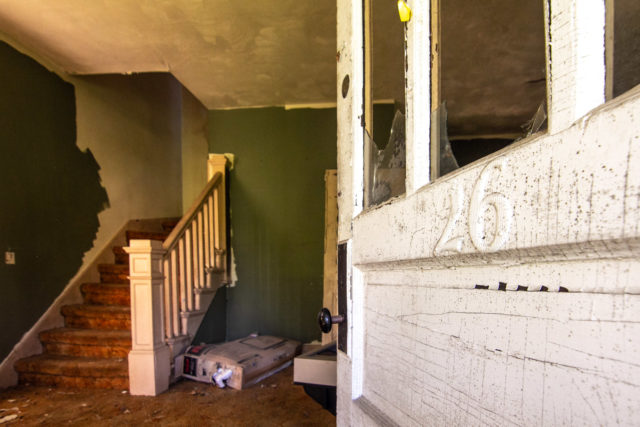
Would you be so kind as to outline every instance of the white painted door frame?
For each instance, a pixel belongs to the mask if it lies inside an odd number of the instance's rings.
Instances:
[[[371,210],[363,210],[363,37],[362,0],[338,0],[338,186],[339,214],[338,241],[348,245],[348,351],[338,353],[338,425],[451,425],[632,424],[640,406],[640,281],[640,87],[604,105],[604,0],[551,0],[546,10],[549,133],[523,140],[429,184],[429,121],[417,119],[429,116],[429,1],[409,1],[414,16],[407,26],[407,194]]]

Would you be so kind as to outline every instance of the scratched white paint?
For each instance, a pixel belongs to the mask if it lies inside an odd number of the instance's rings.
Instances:
[[[343,242],[351,237],[351,222],[353,217],[361,212],[363,206],[364,186],[364,178],[362,172],[364,163],[363,150],[363,130],[360,125],[363,112],[363,38],[362,31],[355,31],[363,20],[360,2],[350,0],[338,1],[339,14],[337,14],[338,30],[339,34],[337,44],[337,115],[338,143],[340,147],[337,154],[338,172],[338,203],[340,207],[338,214],[338,242]],[[346,96],[343,97],[343,83],[346,77],[349,81]]]
[[[640,249],[640,168],[634,167],[640,157],[640,87],[605,105],[563,132],[526,141],[490,156],[421,190],[413,197],[398,200],[362,215],[354,221],[354,264],[359,265],[404,260],[423,267],[466,265],[507,265],[542,262],[554,262],[625,258],[633,261]],[[611,291],[619,290],[623,282],[612,280],[607,284],[599,284]],[[587,289],[595,284],[581,284],[572,278],[574,290]],[[459,245],[445,245],[454,238]],[[394,236],[382,240],[377,236]],[[456,193],[462,193],[462,199],[456,198]]]
[[[348,295],[350,331],[348,354],[339,353],[338,425],[636,425],[640,398],[640,283],[640,87],[602,106],[599,93],[604,87],[604,66],[598,22],[604,22],[600,0],[551,0],[550,116],[550,133],[518,143],[380,207],[354,215],[352,198],[341,216],[344,240],[351,238],[351,276]],[[349,162],[344,154],[355,154],[354,130],[339,130],[339,170],[355,178],[362,165]],[[358,27],[347,32],[339,22],[338,41],[361,31]],[[344,8],[358,10],[358,2],[338,1],[338,16]],[[413,177],[424,166],[412,157]],[[339,123],[359,127],[358,121],[339,117]],[[596,24],[595,37],[586,30],[588,23]]]
[[[354,380],[363,375],[362,396],[374,407],[401,425],[423,425],[428,418],[430,425],[507,424],[632,424],[640,401],[640,364],[633,361],[640,349],[640,285],[640,169],[635,160],[640,153],[640,87],[601,107],[564,132],[527,141],[482,160],[407,197],[360,215],[353,222],[353,265],[364,274],[364,315],[350,318],[365,325],[362,365],[353,360]],[[507,292],[497,291],[500,282],[505,283]],[[527,287],[527,292],[513,292],[520,286]],[[362,405],[353,404],[352,411],[361,411]],[[443,238],[457,242],[446,247]],[[476,285],[489,286],[489,290],[474,289]],[[382,369],[393,361],[395,369]],[[476,208],[485,200],[487,209]],[[557,293],[561,286],[570,293]],[[549,292],[539,292],[544,285]]]
[[[348,242],[352,235],[352,218],[363,210],[364,177],[362,173],[364,166],[363,140],[364,132],[360,124],[363,113],[363,86],[364,82],[363,69],[363,32],[358,30],[363,20],[362,2],[354,0],[338,0],[337,5],[337,137],[339,150],[337,154],[338,174],[338,243]],[[338,351],[337,420],[338,425],[351,425],[351,402],[353,395],[353,386],[350,356]],[[349,319],[353,316],[353,305],[352,286],[347,286],[348,309],[346,314]],[[348,347],[352,353],[353,332],[349,331],[348,338]],[[361,388],[362,380],[355,385]],[[349,327],[353,328],[353,323],[349,323]],[[347,250],[350,257],[351,250]]]
[[[435,289],[419,286],[390,286],[369,284],[367,288],[367,325],[364,394],[368,399],[400,425],[596,425],[633,424],[636,417],[640,379],[637,355],[640,350],[640,296],[628,295],[504,292],[469,290]]]
[[[430,117],[431,106],[430,93],[431,89],[430,68],[430,57],[423,54],[430,51],[430,1],[421,1],[412,3],[413,17],[407,24],[406,34],[407,38],[407,50],[406,97],[406,186],[407,194],[411,194],[429,182],[430,176],[429,172],[430,152],[429,148],[430,120],[424,120]]]
[[[605,39],[604,35],[605,19],[605,0],[551,0],[550,5],[551,15],[548,38],[551,43],[548,58],[550,65],[548,72],[550,76],[548,84],[551,92],[549,99],[549,132],[555,133],[564,129],[592,109],[604,102],[605,96]]]

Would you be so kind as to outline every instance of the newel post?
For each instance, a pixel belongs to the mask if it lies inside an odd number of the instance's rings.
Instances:
[[[130,257],[130,277],[132,348],[128,357],[130,394],[155,396],[168,389],[170,377],[170,350],[164,340],[162,288],[163,281],[162,262],[163,251],[162,242],[149,240],[131,240],[129,247],[125,248]]]
[[[216,234],[215,241],[215,261],[216,267],[224,269],[224,282],[229,284],[229,272],[227,268],[226,215],[226,198],[225,194],[226,184],[226,168],[229,161],[225,155],[221,154],[216,154],[210,153],[207,164],[208,174],[208,181],[217,173],[221,173],[221,178],[219,188],[220,190],[216,191],[216,200],[215,202],[217,207],[215,221]],[[231,169],[233,166],[233,159],[231,162]]]

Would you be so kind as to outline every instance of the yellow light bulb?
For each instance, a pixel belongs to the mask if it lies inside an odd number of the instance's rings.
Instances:
[[[412,11],[405,1],[401,0],[398,0],[397,4],[398,8],[399,15],[402,22],[407,22],[411,19],[412,13]]]

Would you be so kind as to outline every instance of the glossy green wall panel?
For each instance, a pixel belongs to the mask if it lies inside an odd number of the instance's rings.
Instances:
[[[230,202],[233,233],[232,242],[236,260],[238,281],[236,286],[227,290],[227,339],[234,339],[255,331],[308,341],[321,337],[314,317],[322,305],[324,233],[324,170],[336,168],[336,109],[303,109],[286,111],[282,107],[224,111],[210,111],[209,116],[209,151],[217,153],[232,152],[236,157],[235,169],[230,173]]]

